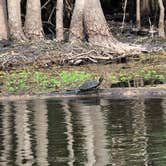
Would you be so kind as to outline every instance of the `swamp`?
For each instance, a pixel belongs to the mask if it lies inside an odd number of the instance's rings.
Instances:
[[[0,5],[0,165],[9,166],[79,166],[83,165],[88,166],[166,166],[166,160],[166,44],[166,0],[160,0],[37,0],[1,0]]]

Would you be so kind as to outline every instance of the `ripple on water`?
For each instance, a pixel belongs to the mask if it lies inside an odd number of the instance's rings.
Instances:
[[[130,166],[150,165],[159,166],[166,166],[166,99],[151,99],[129,100],[114,100],[102,98],[88,98],[86,99],[67,99],[57,100],[53,99],[47,100],[42,100],[38,99],[31,101],[21,101],[9,102],[5,101],[0,103],[0,165],[26,165],[24,164],[45,166],[50,165],[89,165],[102,166],[107,165]]]

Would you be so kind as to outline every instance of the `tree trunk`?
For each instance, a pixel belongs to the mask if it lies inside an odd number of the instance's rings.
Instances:
[[[141,27],[141,18],[140,5],[140,0],[136,0],[136,24],[138,29],[142,28]]]
[[[146,16],[150,14],[150,7],[151,1],[149,0],[143,0],[142,3],[141,7],[142,5],[141,12],[142,16]]]
[[[1,0],[0,3],[0,40],[4,39],[8,39],[8,35],[7,20],[7,16],[6,1],[5,0]]]
[[[90,0],[85,0],[84,15],[84,21],[86,33],[88,37],[88,41],[91,43],[98,45],[105,46],[110,46],[110,41],[112,46],[113,43],[111,42],[117,43],[117,42],[109,30],[109,28],[106,21],[105,17],[102,10],[101,5],[99,0],[94,0],[88,1]]]
[[[76,2],[71,22],[69,40],[72,44],[73,40],[74,42],[79,41],[83,39],[87,39],[87,41],[91,44],[96,45],[102,47],[106,47],[110,49],[112,51],[120,54],[128,52],[132,53],[137,52],[137,54],[140,50],[140,48],[132,47],[134,46],[129,46],[128,44],[124,44],[116,40],[112,35],[110,31],[103,13],[100,2],[99,0],[76,0]]]
[[[63,27],[63,0],[57,0],[56,11],[56,37],[57,41],[63,41],[64,39],[63,32],[64,34]]]
[[[7,2],[8,10],[8,17],[9,27],[10,35],[11,39],[19,41],[23,41],[26,40],[25,36],[23,32],[21,18],[20,0],[7,0],[8,4]]]
[[[164,24],[164,16],[165,18],[164,8],[163,1],[162,0],[158,0],[159,7],[160,11],[159,22],[158,28],[159,36],[163,38],[165,38]]]
[[[74,9],[72,17],[70,26],[69,41],[72,43],[79,42],[83,40],[84,39],[83,24],[83,15],[85,0],[76,0]]]
[[[25,27],[25,33],[27,37],[33,40],[35,40],[42,39],[43,37],[43,32],[41,16],[41,5],[40,0],[27,0],[26,14]]]

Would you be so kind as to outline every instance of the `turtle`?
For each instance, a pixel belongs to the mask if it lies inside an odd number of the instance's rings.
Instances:
[[[101,76],[98,81],[94,80],[90,80],[83,83],[79,88],[79,92],[83,92],[93,90],[100,86],[100,85],[102,82],[104,78],[105,77]]]

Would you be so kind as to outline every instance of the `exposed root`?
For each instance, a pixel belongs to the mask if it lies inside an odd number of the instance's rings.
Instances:
[[[97,63],[108,64],[114,62],[121,62],[122,59],[134,58],[138,58],[140,54],[143,49],[139,46],[132,46],[128,44],[124,44],[119,42],[119,45],[112,44],[112,47],[104,47],[100,45],[100,46],[83,43],[72,44],[70,43],[58,43],[54,41],[41,41],[38,43],[28,43],[12,45],[11,47],[5,48],[1,50],[0,57],[0,69],[7,70],[14,66],[22,66],[22,67],[26,65],[33,64],[38,65],[42,67],[48,67],[52,65],[52,64],[65,65],[76,65],[90,63]]]
[[[114,40],[114,37],[110,38],[100,38],[100,40],[91,39],[90,43],[92,43],[91,45],[93,46],[94,45],[96,46],[105,48],[109,50],[114,54],[125,54],[126,56],[130,55],[139,54],[143,51],[147,50],[147,49],[140,46],[141,45],[136,45],[127,43],[123,43],[116,40],[116,38],[114,42],[113,38]]]

